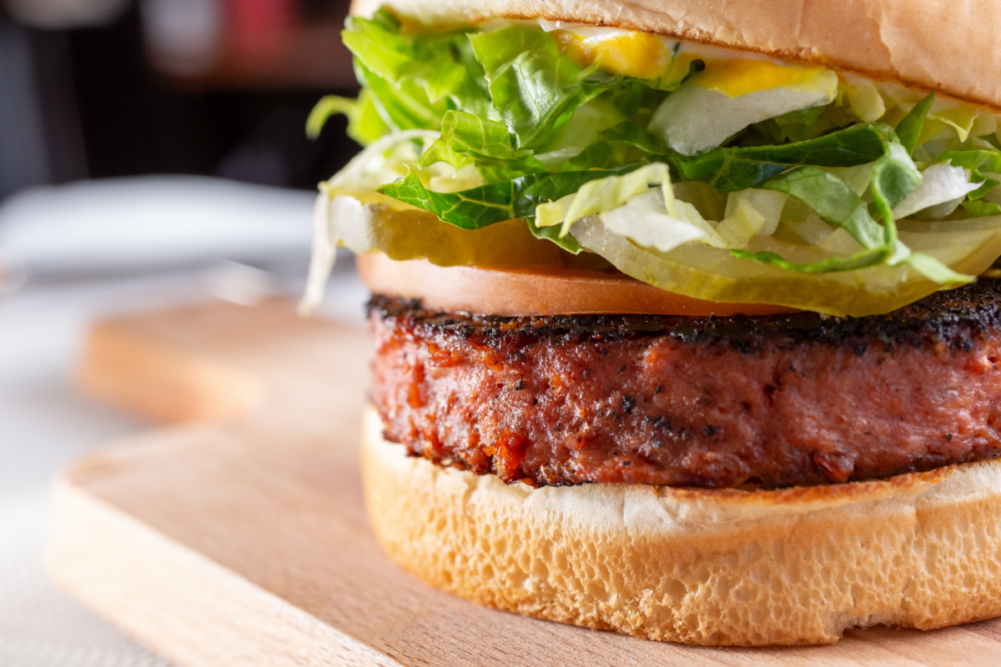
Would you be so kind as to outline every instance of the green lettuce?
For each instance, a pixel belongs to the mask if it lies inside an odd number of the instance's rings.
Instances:
[[[855,125],[811,140],[774,146],[718,148],[696,156],[684,156],[670,151],[664,157],[685,179],[704,182],[721,192],[731,192],[756,187],[791,167],[807,165],[818,167],[851,167],[876,161],[884,154],[886,143],[894,138],[893,128],[875,122]]]
[[[356,100],[333,95],[326,96],[317,103],[308,117],[306,128],[307,136],[314,139],[318,137],[324,126],[332,115],[343,114],[348,118],[347,134],[363,146],[367,146],[386,134],[389,128],[382,119],[373,103],[371,94],[363,89]]]
[[[843,98],[767,118],[689,154],[670,149],[664,128],[679,120],[668,111],[685,101],[678,95],[688,77],[673,75],[668,83],[612,73],[571,58],[554,36],[535,24],[507,22],[498,26],[433,29],[409,22],[405,26],[384,9],[367,18],[350,18],[343,33],[363,89],[357,101],[328,95],[309,117],[307,132],[316,137],[331,114],[346,114],[349,134],[366,147],[370,168],[354,161],[336,187],[376,188],[384,195],[431,213],[449,226],[475,231],[509,220],[522,219],[531,234],[575,255],[587,248],[569,227],[596,228],[595,218],[610,221],[601,234],[621,235],[633,245],[647,243],[662,254],[686,251],[675,243],[712,248],[750,271],[787,271],[838,282],[834,274],[854,271],[903,276],[913,274],[880,270],[907,266],[940,285],[955,285],[969,279],[943,265],[933,245],[913,253],[898,233],[896,218],[921,211],[925,219],[947,220],[1001,216],[1001,204],[982,199],[999,184],[991,175],[1001,173],[1001,151],[996,137],[976,138],[996,128],[961,109],[933,113],[934,93],[914,105],[895,126],[860,119],[898,119],[902,113],[884,102],[883,87],[849,86]],[[776,240],[778,227],[794,232],[797,220],[837,230],[830,243],[789,244]],[[934,170],[922,190],[921,165],[962,167],[976,186],[959,205],[963,189]],[[689,77],[707,65],[697,58],[689,64]],[[719,109],[702,104],[699,119],[707,119]],[[763,109],[796,108],[773,99]],[[906,109],[914,99],[902,97],[895,102]],[[955,127],[957,139],[937,133]],[[754,197],[770,204],[759,211]],[[725,101],[739,107],[740,95]]]
[[[883,156],[887,143],[895,139],[894,130],[886,125],[875,123],[858,124],[814,139],[774,146],[719,148],[693,156],[685,156],[670,150],[656,137],[633,123],[625,122],[603,133],[603,137],[610,141],[625,143],[669,163],[683,180],[692,180],[707,183],[719,192],[732,192],[754,187],[792,167],[808,165],[819,167],[852,167],[873,162]]]
[[[475,56],[483,68],[494,108],[516,137],[518,148],[538,148],[545,145],[553,132],[565,125],[578,107],[619,83],[622,78],[604,72],[596,67],[581,69],[569,58],[560,54],[552,37],[537,26],[515,25],[491,32],[473,34],[469,36]]]
[[[362,70],[363,85],[373,89],[378,100],[385,107],[395,108],[393,101],[394,93],[403,95],[405,100],[438,112],[424,125],[394,126],[400,129],[435,129],[442,114],[449,108],[460,108],[479,115],[490,116],[492,112],[488,93],[482,82],[483,71],[469,48],[468,29],[414,34],[404,34],[395,18],[383,9],[369,19],[354,17],[348,19],[346,28],[342,33],[344,43],[351,50]]]
[[[969,194],[969,200],[979,200],[999,184],[998,180],[984,176],[984,172],[995,174],[1001,172],[1001,151],[982,149],[980,150],[954,151],[944,152],[939,155],[939,160],[950,163],[954,166],[961,167],[971,172],[971,182],[982,184],[979,188]]]
[[[441,138],[426,152],[422,155],[419,166],[428,166],[437,162],[443,162],[459,169],[467,164],[488,163],[498,163],[502,164],[528,160],[533,153],[529,150],[516,150],[513,144],[513,138],[504,122],[482,119],[468,112],[449,110],[441,120]],[[543,166],[537,161],[532,161],[527,166],[535,171],[544,171]]]
[[[441,220],[465,229],[477,229],[507,220],[521,218],[533,221],[538,205],[555,201],[576,192],[587,182],[613,175],[621,175],[635,170],[636,165],[627,165],[617,169],[533,174],[498,183],[494,183],[454,193],[439,193],[428,190],[421,182],[418,176],[412,172],[400,181],[378,188],[380,193],[436,214]]]
[[[914,153],[924,129],[925,121],[934,101],[936,96],[934,92],[927,96],[912,109],[901,121],[896,128],[897,135],[901,143],[911,156]]]

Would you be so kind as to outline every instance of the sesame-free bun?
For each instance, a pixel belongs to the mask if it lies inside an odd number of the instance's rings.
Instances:
[[[502,17],[524,19],[540,18],[655,32],[683,39],[770,54],[780,58],[817,62],[938,92],[1001,109],[1001,53],[996,34],[1001,22],[1001,4],[990,0],[855,0],[849,3],[827,0],[742,0],[734,3],[715,0],[431,0],[353,0],[352,14],[369,15],[382,5],[427,23],[458,23]]]
[[[708,645],[811,644],[837,642],[845,629],[882,624],[929,629],[1001,615],[1001,461],[973,463],[879,481],[770,491],[713,490],[605,484],[533,489],[522,484],[507,486],[493,476],[440,468],[424,459],[407,457],[405,447],[384,441],[381,418],[370,405],[363,423],[362,466],[365,500],[372,527],[388,554],[402,567],[436,587],[481,604],[531,616],[654,639]]]

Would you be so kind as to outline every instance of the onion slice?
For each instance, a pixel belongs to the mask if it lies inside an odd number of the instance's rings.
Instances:
[[[479,313],[506,316],[542,316],[584,314],[633,314],[676,315],[693,317],[773,314],[795,312],[791,309],[773,305],[717,303],[671,293],[620,274],[557,268],[515,269],[486,269],[470,267],[440,267],[423,260],[395,261],[382,254],[357,256],[357,265],[361,278],[373,293],[421,299],[425,307],[445,311]]]

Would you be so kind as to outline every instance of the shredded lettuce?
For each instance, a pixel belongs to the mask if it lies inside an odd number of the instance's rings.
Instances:
[[[533,159],[531,150],[516,150],[508,127],[502,122],[479,118],[467,112],[451,110],[445,113],[441,122],[441,137],[422,155],[419,166],[428,166],[437,162],[444,162],[458,169],[468,164],[495,164],[525,172],[544,171],[542,164]]]
[[[560,237],[568,235],[571,224],[585,216],[612,210],[620,206],[635,195],[643,193],[652,185],[662,186],[664,199],[669,209],[673,204],[673,198],[668,167],[660,162],[641,167],[622,176],[612,176],[590,181],[584,184],[573,194],[551,203],[544,203],[537,207],[536,221],[539,226],[561,225]]]
[[[944,217],[954,211],[968,194],[978,189],[979,185],[970,182],[965,169],[945,163],[929,166],[922,174],[922,183],[893,209],[893,215],[897,218],[909,217],[919,212],[944,204],[951,204],[951,210],[939,211],[936,217]]]
[[[581,69],[569,58],[560,54],[552,37],[537,26],[515,25],[491,32],[474,33],[468,37],[475,55],[484,70],[494,107],[517,139],[517,148],[537,148],[545,145],[552,132],[564,126],[578,107],[620,82],[620,78],[595,68]]]
[[[738,240],[745,242],[755,235],[769,236],[775,232],[780,221],[783,210],[788,199],[788,195],[778,191],[759,189],[749,189],[729,194],[724,217],[719,226],[729,228]],[[722,228],[719,233],[724,233]]]
[[[836,167],[852,167],[873,162],[884,156],[886,143],[893,140],[893,129],[881,124],[859,124],[815,139],[775,146],[719,148],[700,155],[688,157],[677,154],[668,154],[665,159],[686,178],[708,183],[718,191],[731,192],[759,186],[769,179],[795,166]]]
[[[913,153],[919,142],[923,132],[926,118],[935,100],[935,93],[931,93],[915,106],[900,122],[895,129],[901,143],[907,150],[909,154]]]
[[[537,205],[555,201],[578,191],[588,182],[608,176],[634,172],[635,165],[629,165],[613,170],[594,170],[554,173],[542,173],[519,177],[509,181],[489,184],[468,190],[452,193],[441,193],[428,190],[415,172],[411,172],[403,180],[378,188],[379,193],[434,213],[442,220],[465,229],[477,229],[510,219],[534,219]]]
[[[600,215],[601,220],[608,230],[641,246],[667,252],[687,243],[708,240],[710,236],[706,229],[687,220],[667,214],[663,191],[659,188],[651,188],[647,192],[630,198],[626,204]]]
[[[832,101],[837,90],[837,75],[828,71],[810,86],[785,86],[753,92],[735,97],[702,87],[696,80],[685,83],[665,99],[653,116],[648,129],[672,149],[683,155],[690,156],[718,147],[733,135],[753,124],[812,107],[825,106]]]
[[[572,38],[533,22],[511,21],[433,29],[379,10],[370,18],[349,18],[344,35],[363,89],[357,101],[328,95],[308,118],[307,133],[316,137],[331,114],[346,114],[349,134],[367,148],[324,187],[325,235],[315,255],[319,276],[338,242],[360,251],[377,250],[397,258],[426,257],[442,263],[466,261],[447,241],[438,254],[401,227],[406,214],[434,221],[462,237],[488,239],[499,252],[548,253],[546,261],[599,255],[627,274],[678,292],[708,299],[785,304],[838,314],[860,314],[901,305],[935,288],[960,285],[1001,253],[997,239],[1001,218],[1001,147],[996,116],[978,108],[895,85],[819,68],[785,70],[774,62],[704,58],[696,45],[667,45],[654,68],[614,66],[623,59],[604,46],[598,59],[573,46],[577,37],[591,41],[629,34],[605,31]],[[398,212],[386,225],[372,218],[373,206]],[[517,248],[497,241],[501,229],[519,239]],[[422,221],[414,233],[445,238]],[[341,213],[365,233],[331,221]],[[350,196],[362,203],[360,213],[340,199]],[[684,286],[680,276],[706,284]],[[986,227],[966,230],[974,221]]]

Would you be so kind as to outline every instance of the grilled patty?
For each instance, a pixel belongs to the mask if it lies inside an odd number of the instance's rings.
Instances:
[[[1001,455],[1001,281],[982,280],[975,285],[934,295],[889,315],[860,318],[833,318],[808,313],[754,317],[574,316],[513,318],[428,311],[415,302],[375,296],[368,306],[376,346],[372,398],[385,423],[387,438],[436,463],[538,485],[619,482],[710,487],[811,485],[877,478]]]

